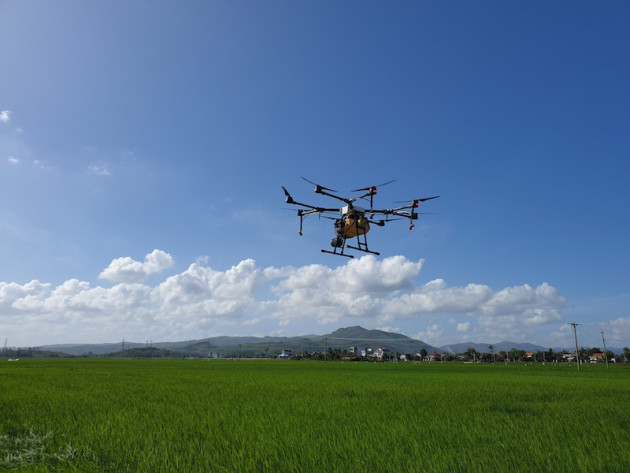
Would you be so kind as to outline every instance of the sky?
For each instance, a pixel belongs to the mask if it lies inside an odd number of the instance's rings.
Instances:
[[[607,346],[630,346],[630,210],[630,159],[630,3],[623,1],[396,1],[208,1],[114,0],[106,2],[0,0],[0,336],[8,346],[131,341],[176,341],[224,335],[282,335],[322,334],[353,325],[402,333],[436,346],[468,341],[493,343],[508,340],[552,347],[572,347],[574,321],[580,346],[601,346],[603,330]],[[423,212],[412,231],[401,220],[369,231],[368,243],[380,256],[357,253],[354,260],[320,253],[334,235],[332,221],[307,217],[301,237],[296,209],[284,203],[283,185],[297,201],[335,207],[339,202],[317,195],[302,176],[350,197],[350,190],[396,180],[380,188],[374,206],[391,209],[396,201],[441,195],[420,205]]]

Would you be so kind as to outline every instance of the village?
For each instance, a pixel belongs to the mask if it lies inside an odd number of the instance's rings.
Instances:
[[[610,351],[604,352],[596,347],[589,349],[583,348],[578,352],[571,353],[566,350],[558,351],[549,350],[545,351],[530,352],[515,349],[495,352],[490,346],[488,352],[479,352],[473,348],[469,348],[466,352],[456,354],[431,352],[422,349],[416,353],[403,353],[384,347],[373,348],[352,346],[347,349],[329,348],[325,351],[308,351],[298,352],[291,349],[284,349],[278,357],[282,359],[303,360],[324,360],[388,362],[466,362],[470,363],[483,362],[499,363],[522,362],[574,363],[578,357],[580,364],[613,363],[630,361],[630,351],[626,347],[621,354],[617,355]]]

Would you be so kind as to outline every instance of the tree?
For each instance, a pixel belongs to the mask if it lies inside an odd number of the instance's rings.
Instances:
[[[488,347],[490,354],[491,352],[493,362],[497,361],[496,360],[494,351],[494,347],[491,343]]]
[[[521,361],[524,356],[526,352],[523,350],[519,350],[512,348],[509,352],[509,357],[514,361]]]

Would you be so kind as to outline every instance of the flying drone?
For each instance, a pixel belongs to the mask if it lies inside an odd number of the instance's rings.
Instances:
[[[370,230],[370,224],[382,227],[389,222],[401,219],[410,219],[409,231],[414,228],[414,220],[418,219],[419,214],[416,210],[420,203],[440,197],[435,196],[413,199],[408,205],[387,209],[377,209],[373,208],[374,197],[377,193],[377,188],[395,182],[392,180],[378,185],[355,189],[350,192],[361,192],[362,194],[352,198],[346,198],[335,194],[336,190],[322,186],[302,177],[307,182],[315,186],[314,192],[343,202],[345,206],[338,208],[329,208],[311,205],[295,201],[286,188],[282,185],[286,198],[286,203],[303,207],[297,210],[300,221],[299,235],[302,236],[303,221],[307,216],[315,214],[321,217],[334,220],[335,237],[330,241],[333,251],[322,249],[321,252],[352,258],[355,256],[343,252],[348,248],[376,255],[381,253],[370,250],[367,243],[367,234]],[[369,198],[370,208],[368,209],[355,205],[356,201]],[[346,243],[351,240],[356,237],[356,247]],[[375,215],[384,215],[384,219],[374,220]],[[341,217],[332,217],[326,214],[335,212]],[[409,201],[401,201],[395,203],[405,203]]]

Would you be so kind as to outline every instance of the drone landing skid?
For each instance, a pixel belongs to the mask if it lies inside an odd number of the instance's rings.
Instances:
[[[321,252],[335,255],[348,257],[349,258],[354,258],[354,256],[349,254],[346,254],[342,252],[331,251],[323,249],[321,249]]]
[[[367,253],[373,254],[376,255],[380,255],[380,253],[375,251],[372,251],[366,248],[362,248],[349,245],[347,245],[347,247],[353,249]]]
[[[353,246],[348,244],[347,247],[356,250],[371,254],[378,255],[380,255],[380,253],[375,251],[372,251],[368,249],[367,241],[367,237],[366,233],[362,233],[363,237],[363,242],[361,238],[361,234],[360,233],[356,235],[357,246]]]

